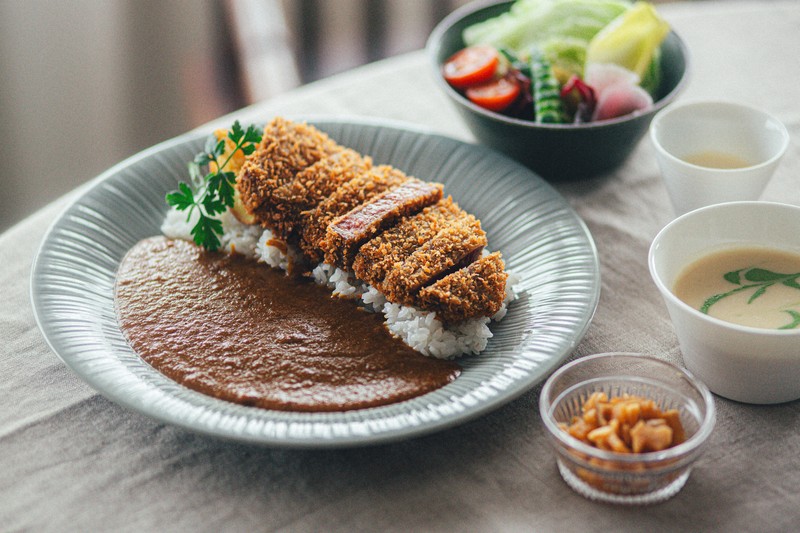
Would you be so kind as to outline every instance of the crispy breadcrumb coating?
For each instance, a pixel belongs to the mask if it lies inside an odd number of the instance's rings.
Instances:
[[[403,172],[386,165],[382,165],[361,173],[341,185],[326,199],[314,209],[303,213],[304,222],[300,230],[301,237],[299,245],[305,256],[312,264],[323,260],[323,253],[319,245],[326,234],[328,226],[333,220],[374,197],[403,183],[409,179]]]
[[[450,274],[430,285],[421,289],[418,296],[418,306],[437,313],[437,317],[448,323],[454,323],[482,316],[492,316],[499,310],[505,297],[505,289],[508,276],[500,252],[494,252],[481,258],[467,266]]]
[[[487,243],[485,232],[481,229],[480,222],[470,214],[464,222],[448,225],[434,237],[415,250],[404,262],[394,267],[377,287],[389,301],[413,306],[417,292],[423,287],[446,275],[452,270],[470,263],[478,256]]]
[[[356,252],[364,242],[378,234],[381,230],[390,226],[399,219],[416,213],[441,199],[443,187],[441,184],[425,182],[412,178],[398,186],[385,192],[358,206],[334,220],[329,224],[325,238],[321,241],[320,246],[325,254],[325,263],[349,270]]]
[[[270,218],[270,213],[274,210],[275,202],[272,194],[274,190],[294,180],[297,173],[324,158],[345,149],[318,130],[303,123],[294,123],[281,118],[276,118],[266,126],[262,140],[255,152],[248,157],[237,176],[237,189],[244,207],[261,225],[268,225]]]
[[[244,159],[236,155],[231,162],[231,169],[241,166],[237,178],[234,214],[245,223],[258,223],[273,231],[276,245],[294,244],[299,247],[309,265],[324,261],[354,273],[357,278],[376,287],[389,301],[436,312],[438,317],[449,324],[481,316],[491,316],[499,310],[505,297],[506,274],[499,252],[479,257],[488,240],[478,220],[463,210],[449,197],[442,199],[442,184],[423,182],[387,165],[374,166],[371,159],[339,145],[314,127],[277,118],[266,126],[262,140],[253,154]],[[223,139],[227,132],[221,130],[214,135]]]
[[[383,281],[388,272],[407,258],[418,248],[431,239],[447,224],[458,219],[465,219],[469,215],[452,201],[452,197],[448,197],[427,208],[416,215],[403,220],[366,243],[358,250],[352,265],[352,270],[359,279],[376,286]]]
[[[362,156],[353,150],[347,149],[324,158],[299,172],[294,180],[277,188],[272,192],[273,210],[269,215],[268,225],[278,237],[288,242],[296,243],[299,238],[299,228],[305,219],[303,213],[314,209],[341,185],[372,168],[372,162],[370,158]]]

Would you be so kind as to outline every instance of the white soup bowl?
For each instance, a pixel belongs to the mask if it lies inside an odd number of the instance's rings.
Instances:
[[[746,403],[769,404],[800,399],[800,329],[783,330],[758,328],[740,325],[718,319],[693,308],[678,298],[673,291],[676,279],[685,267],[704,256],[722,249],[753,246],[774,248],[800,254],[800,207],[770,202],[733,202],[704,207],[679,217],[664,227],[652,242],[648,260],[651,275],[665,302],[676,333],[686,367],[707,385],[712,392],[724,397]]]

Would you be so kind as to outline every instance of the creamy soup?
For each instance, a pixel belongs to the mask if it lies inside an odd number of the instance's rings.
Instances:
[[[728,249],[712,253],[687,266],[678,276],[673,289],[674,294],[689,305],[711,316],[734,323],[754,327],[774,329],[800,329],[800,254],[766,248],[751,247]]]
[[[729,169],[745,168],[752,165],[747,160],[737,155],[720,151],[708,150],[691,154],[683,158],[688,163],[708,168]]]

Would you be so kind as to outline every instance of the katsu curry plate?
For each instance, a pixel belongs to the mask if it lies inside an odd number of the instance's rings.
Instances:
[[[36,258],[32,276],[32,300],[39,325],[54,352],[85,381],[113,401],[157,419],[201,433],[246,442],[289,447],[336,447],[390,442],[444,429],[480,416],[527,391],[563,362],[584,335],[598,302],[600,282],[596,250],[588,230],[564,199],[537,175],[496,152],[400,124],[355,120],[270,117],[260,125],[232,124],[228,129],[183,135],[126,160],[95,179],[51,226]]]

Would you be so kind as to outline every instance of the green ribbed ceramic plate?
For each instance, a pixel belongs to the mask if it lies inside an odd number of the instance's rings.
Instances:
[[[531,171],[493,151],[401,125],[354,120],[308,120],[341,143],[417,177],[445,183],[445,189],[463,208],[481,218],[491,249],[502,251],[508,268],[519,275],[521,298],[512,304],[505,319],[492,327],[493,337],[482,355],[462,358],[463,375],[444,388],[415,399],[384,407],[339,413],[288,413],[235,405],[182,387],[154,370],[130,349],[117,326],[113,302],[114,275],[124,253],[140,239],[157,234],[166,210],[164,195],[186,177],[186,164],[203,146],[205,135],[190,134],[165,142],[125,161],[105,172],[53,223],[38,253],[32,275],[32,301],[39,326],[54,352],[86,382],[113,401],[167,423],[209,435],[246,442],[285,447],[338,447],[395,441],[451,427],[491,411],[539,383],[567,358],[585,333],[599,300],[600,280],[597,253],[588,230],[563,197]]]

